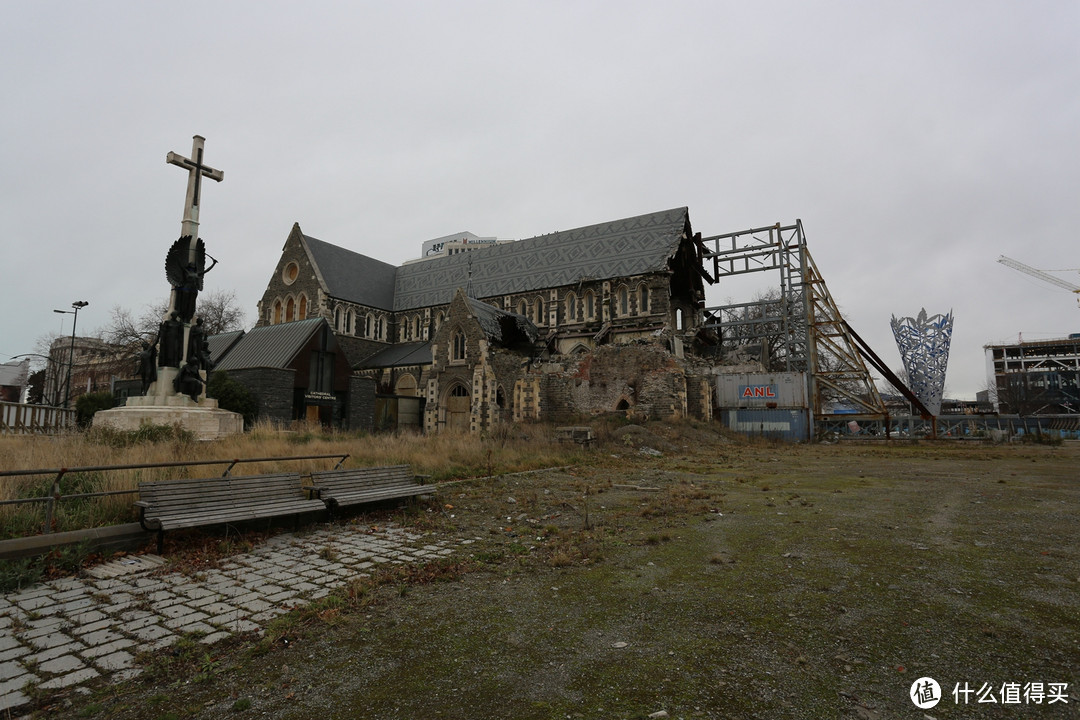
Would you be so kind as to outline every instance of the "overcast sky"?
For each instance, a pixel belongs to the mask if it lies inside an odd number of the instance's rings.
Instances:
[[[0,218],[3,228],[2,358],[33,351],[36,338],[51,332],[71,333],[70,317],[52,313],[82,299],[78,334],[105,326],[115,305],[139,311],[168,295],[163,262],[181,222],[187,173],[164,162],[168,150],[188,156],[195,133],[206,137],[205,162],[225,172],[225,182],[204,184],[200,233],[219,265],[206,278],[207,289],[234,289],[251,323],[293,222],[307,234],[395,264],[419,255],[422,241],[460,231],[516,239],[682,206],[704,236],[801,219],[816,263],[850,323],[894,368],[900,366],[889,317],[954,311],[956,320],[947,384],[949,395],[969,398],[985,385],[984,343],[1057,337],[1080,331],[1080,310],[1070,294],[995,263],[1002,253],[1043,269],[1079,268],[1080,254],[1073,232],[1080,228],[1080,2],[1056,2],[745,2],[264,2],[7,2],[0,25],[0,148]],[[710,289],[709,304],[742,299],[733,286]],[[1080,286],[1076,270],[1059,275]]]

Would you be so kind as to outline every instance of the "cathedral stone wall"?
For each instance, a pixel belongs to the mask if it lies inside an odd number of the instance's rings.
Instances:
[[[713,389],[709,377],[702,375],[691,375],[687,374],[686,383],[687,416],[710,422],[713,418]]]
[[[538,374],[520,378],[515,381],[512,418],[516,422],[523,422],[541,419],[543,409],[541,405],[541,378]]]
[[[349,397],[347,405],[347,426],[350,430],[370,432],[374,429],[375,419],[375,384],[372,379],[354,376],[350,378],[348,393]]]
[[[262,368],[230,370],[228,374],[230,378],[248,389],[256,403],[258,419],[280,424],[290,424],[294,418],[293,398],[294,394],[294,371],[290,369]]]
[[[438,431],[446,427],[448,420],[447,413],[448,397],[456,385],[468,390],[470,411],[467,423],[469,431],[478,432],[483,429],[481,398],[484,392],[482,384],[477,385],[484,375],[477,376],[475,372],[478,365],[483,365],[486,355],[490,349],[490,344],[478,322],[473,317],[463,294],[458,293],[448,309],[446,318],[439,326],[432,339],[432,355],[433,361],[427,386],[427,401],[424,423],[427,431]],[[455,357],[455,338],[459,333],[464,337],[463,357]]]
[[[289,299],[293,301],[293,312],[291,320],[300,320],[321,315],[319,308],[322,296],[321,288],[314,269],[311,265],[301,244],[298,229],[293,230],[286,242],[281,255],[261,300],[258,304],[258,315],[257,326],[287,322]],[[301,305],[303,305],[303,316],[301,316]]]
[[[424,428],[431,432],[453,427],[481,433],[503,422],[542,419],[565,423],[577,416],[619,411],[655,418],[710,415],[708,382],[686,374],[687,363],[675,361],[665,344],[689,338],[702,319],[698,304],[704,299],[699,260],[685,207],[520,241],[464,258],[451,257],[395,267],[304,235],[295,224],[259,305],[259,326],[321,316],[328,321],[343,355],[375,392],[414,394],[424,399]],[[429,366],[364,367],[364,362],[396,343],[429,342],[433,360]],[[509,338],[502,337],[506,316],[488,311],[466,296],[459,282],[475,289],[480,300],[500,310],[527,317],[536,328],[517,325]],[[343,420],[352,427],[355,413],[351,401]],[[394,363],[392,352],[377,361]]]

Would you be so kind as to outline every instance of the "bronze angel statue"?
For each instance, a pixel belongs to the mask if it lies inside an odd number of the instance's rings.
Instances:
[[[168,253],[165,266],[167,279],[175,291],[175,304],[177,315],[182,322],[189,324],[195,312],[197,295],[203,288],[203,276],[217,264],[217,260],[207,254],[201,237],[195,240],[194,259],[189,261],[192,236],[186,235],[174,242]],[[208,256],[212,262],[210,266],[205,266]]]

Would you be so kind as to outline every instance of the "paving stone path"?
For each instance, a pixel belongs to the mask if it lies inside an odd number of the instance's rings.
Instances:
[[[81,577],[59,579],[0,597],[0,711],[26,704],[28,684],[44,691],[73,687],[103,675],[122,681],[142,672],[134,657],[139,652],[167,647],[188,633],[202,633],[200,641],[209,645],[238,632],[261,632],[273,618],[322,597],[378,564],[422,562],[452,554],[456,547],[473,541],[435,541],[393,526],[374,531],[352,526],[330,526],[303,533],[276,535],[247,554],[230,557],[221,567],[192,576],[159,571],[165,560],[152,556],[136,556],[88,570]]]

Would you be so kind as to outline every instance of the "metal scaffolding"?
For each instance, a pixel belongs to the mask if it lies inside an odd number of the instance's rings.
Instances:
[[[757,301],[705,308],[706,326],[718,333],[722,350],[760,348],[757,353],[768,371],[805,372],[810,409],[816,424],[831,419],[886,419],[886,408],[873,382],[864,357],[877,366],[869,351],[843,318],[809,252],[801,220],[789,226],[776,225],[696,239],[706,281],[716,285],[722,278],[757,272],[777,272],[779,282],[776,291]]]

